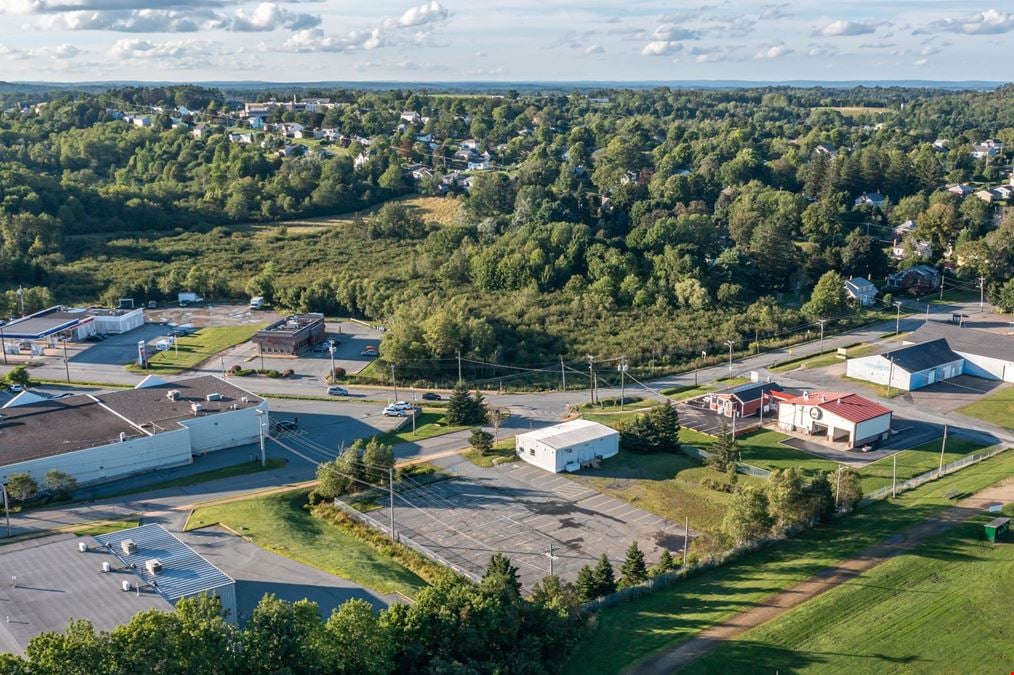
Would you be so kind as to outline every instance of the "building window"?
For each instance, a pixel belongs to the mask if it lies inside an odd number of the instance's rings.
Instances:
[[[534,448],[530,448],[529,450],[529,454],[532,456],[536,455],[535,454],[535,450]]]

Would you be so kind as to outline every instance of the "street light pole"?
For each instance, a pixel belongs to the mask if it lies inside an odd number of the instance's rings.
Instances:
[[[392,363],[390,367],[391,372],[392,384],[394,392],[394,400],[397,401],[398,399],[398,393],[395,375],[395,367]]]
[[[266,466],[265,440],[264,437],[264,420],[265,412],[261,409],[257,408],[256,413],[258,420],[259,444],[260,445],[261,461],[262,467]]]
[[[336,384],[335,369],[334,357],[335,347],[334,339],[330,339],[329,342],[328,349],[330,357],[331,370],[329,379],[331,384]]]
[[[5,340],[3,328],[6,322],[4,321],[0,321],[0,349],[3,353],[3,361],[6,366],[8,363],[8,359]]]
[[[729,363],[728,368],[731,372],[733,368],[733,351],[734,343],[731,339],[724,342],[729,348]]]
[[[820,354],[823,354],[824,350],[824,329],[826,321],[825,319],[819,319],[818,322],[820,326]]]
[[[897,310],[896,317],[896,335],[900,334],[900,311],[902,304],[900,301],[895,301],[894,304]]]
[[[624,354],[621,358],[620,364],[618,368],[621,374],[621,386],[620,409],[623,411],[625,394],[625,373],[627,369],[627,358]]]
[[[67,338],[65,335],[63,338],[63,353],[65,365],[66,379],[67,382],[70,383],[69,362],[67,352]]]
[[[9,516],[9,508],[7,488],[7,484],[5,481],[2,485],[2,489],[3,503],[5,512],[6,524],[7,537],[9,538],[11,536],[11,532]]]

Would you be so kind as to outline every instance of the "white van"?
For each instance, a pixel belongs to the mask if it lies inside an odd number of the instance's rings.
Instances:
[[[250,299],[249,308],[253,310],[259,310],[263,308],[265,301],[262,296],[256,296]]]

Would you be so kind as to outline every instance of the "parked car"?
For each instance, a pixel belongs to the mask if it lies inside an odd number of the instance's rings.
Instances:
[[[379,352],[375,348],[371,347],[366,347],[360,354],[360,356],[372,358],[375,358],[379,356]]]
[[[292,431],[297,429],[298,425],[294,420],[280,420],[273,423],[275,427],[278,431]]]
[[[11,384],[9,387],[10,392],[15,393],[19,393],[25,391],[24,385],[18,384]]]
[[[390,407],[392,407],[404,410],[410,410],[414,408],[413,404],[405,401],[398,401],[391,404],[390,403]]]
[[[346,388],[339,386],[329,386],[327,389],[327,394],[331,396],[349,396],[349,392]]]
[[[315,353],[327,353],[329,350],[329,345],[327,342],[323,342],[316,345],[311,349]]]
[[[383,411],[384,416],[388,416],[403,417],[409,415],[409,410],[397,407],[393,405],[389,405],[384,408]]]
[[[442,400],[442,396],[440,394],[433,392],[427,392],[422,394],[421,399],[429,401],[438,401]]]

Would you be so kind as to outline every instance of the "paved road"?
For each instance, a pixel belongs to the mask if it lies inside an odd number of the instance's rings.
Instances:
[[[664,650],[636,664],[627,671],[628,675],[661,675],[675,672],[749,630],[774,619],[811,599],[855,578],[894,557],[912,550],[927,540],[944,533],[979,513],[990,504],[1014,501],[1014,479],[1008,479],[1002,483],[989,487],[920,523],[860,552],[857,556],[820,572],[792,587],[779,592],[748,610],[733,616],[705,630],[678,646]]]

